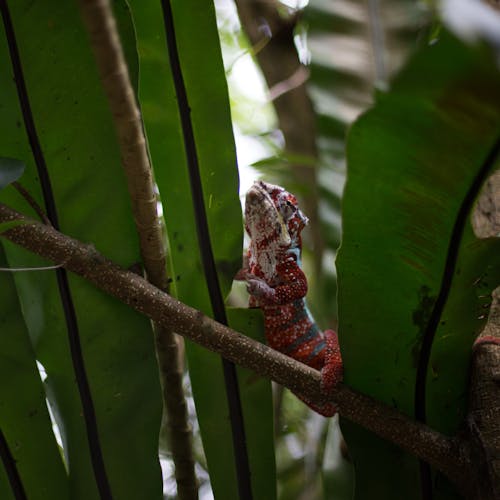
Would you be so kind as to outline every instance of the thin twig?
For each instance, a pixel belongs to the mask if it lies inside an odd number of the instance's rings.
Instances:
[[[43,222],[48,225],[52,225],[49,219],[41,207],[32,196],[22,185],[19,181],[13,181],[12,185],[21,195],[28,203],[34,210]]]
[[[0,267],[0,272],[25,272],[42,271],[51,270],[63,267],[65,265],[63,264],[57,264],[59,265],[46,266],[38,267],[16,268],[10,268]]]

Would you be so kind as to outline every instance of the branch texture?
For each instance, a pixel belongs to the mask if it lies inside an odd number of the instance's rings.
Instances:
[[[20,224],[0,234],[9,240],[51,261],[64,264],[67,269],[83,277],[99,288],[118,299],[162,326],[172,330],[242,366],[248,368],[285,386],[295,392],[305,394],[312,403],[323,404],[325,397],[321,390],[319,372],[293,359],[251,339],[209,318],[202,313],[178,301],[132,272],[124,270],[105,258],[91,245],[86,245],[62,234],[52,228],[31,220],[0,203],[0,223],[19,220]],[[446,437],[422,424],[413,421],[399,412],[341,384],[331,396],[338,405],[340,414],[422,459],[449,477],[462,492],[470,491],[472,469],[467,448],[462,441]]]
[[[487,324],[477,341],[473,353],[469,397],[469,406],[468,427],[474,460],[480,473],[475,477],[479,479],[474,486],[475,499],[486,500],[500,498],[500,345],[500,287],[492,293],[492,301]],[[471,222],[477,238],[497,237],[500,232],[500,170],[496,170],[484,185],[477,201]]]
[[[500,493],[500,352],[500,300],[500,288],[497,288],[493,294],[493,301],[490,311],[488,323],[478,339],[473,354],[470,387],[470,413],[468,417],[468,423],[474,461],[481,474],[476,475],[477,482],[474,486],[474,499],[489,500],[498,500]]]

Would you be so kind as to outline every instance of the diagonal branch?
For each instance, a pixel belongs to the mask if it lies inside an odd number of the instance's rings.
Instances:
[[[60,233],[52,228],[31,220],[0,203],[0,224],[20,220],[18,225],[0,233],[9,240],[49,260],[59,263],[64,262],[67,269],[83,277],[102,290],[115,297],[160,325],[172,330],[242,366],[248,368],[285,386],[298,393],[305,394],[311,402],[319,404],[324,403],[324,395],[321,390],[319,372],[293,359],[251,339],[207,317],[202,313],[178,301],[132,272],[124,270],[105,258],[91,245],[86,245]],[[394,409],[340,384],[332,396],[338,405],[340,414],[347,418],[422,459],[448,476],[461,492],[470,492],[473,472],[468,443],[455,438],[449,438],[410,418]]]
[[[148,281],[163,290],[167,290],[166,258],[160,219],[157,214],[157,201],[154,189],[153,176],[145,139],[142,122],[109,0],[80,0],[80,10],[88,32],[105,92],[112,112],[121,152],[122,163],[127,180],[137,232],[139,236],[141,254]],[[162,387],[166,421],[174,463],[179,498],[187,500],[198,498],[192,446],[192,434],[188,419],[188,413],[182,385],[182,369],[178,346],[179,340],[169,325],[161,325],[154,322],[156,349]]]

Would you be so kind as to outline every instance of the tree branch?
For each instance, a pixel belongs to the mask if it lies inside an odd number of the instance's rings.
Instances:
[[[470,410],[468,417],[468,427],[475,466],[479,471],[475,476],[476,482],[474,486],[475,500],[498,500],[500,492],[500,367],[500,345],[491,339],[495,339],[499,343],[500,335],[500,287],[493,294],[493,301],[490,312],[488,323],[476,342],[472,358],[472,365],[470,386],[469,390]]]
[[[0,224],[19,220],[20,224],[0,233],[9,240],[53,262],[64,263],[64,267],[86,279],[102,290],[115,297],[160,325],[172,330],[242,366],[248,368],[285,386],[295,392],[305,394],[311,402],[318,404],[324,403],[325,397],[320,388],[321,377],[318,371],[224,326],[216,322],[202,313],[178,301],[135,274],[119,267],[100,254],[92,245],[84,244],[60,233],[54,229],[27,218],[7,206],[0,204]],[[411,419],[394,409],[340,384],[331,396],[338,405],[340,414],[345,417],[424,460],[450,478],[462,492],[470,492],[472,471],[469,449],[467,443],[456,438],[449,438]]]
[[[473,352],[469,393],[468,437],[471,443],[474,462],[478,471],[474,488],[476,500],[498,500],[500,492],[500,350],[500,287],[492,293],[492,301],[486,326],[476,341]],[[500,170],[495,170],[483,186],[472,215],[471,221],[475,235],[479,238],[494,238],[500,233]]]
[[[130,78],[114,17],[109,0],[80,0],[80,10],[87,29],[104,89],[112,112],[121,153],[122,163],[127,180],[134,218],[139,239],[142,259],[148,280],[163,291],[168,289],[165,248],[162,235],[161,223],[157,213],[157,204],[150,161],[141,117]],[[161,325],[155,322],[153,326],[166,418],[166,422],[174,464],[179,499],[190,500],[199,498],[192,444],[192,435],[182,383],[182,369],[178,346],[180,340],[168,325]]]

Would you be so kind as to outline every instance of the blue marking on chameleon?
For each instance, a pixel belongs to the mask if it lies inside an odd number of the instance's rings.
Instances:
[[[289,345],[287,347],[284,351],[286,353],[290,353],[294,351],[304,343],[313,339],[321,332],[318,327],[314,322],[306,332]]]
[[[297,243],[292,243],[292,246],[285,252],[294,256],[296,262],[299,267],[302,267],[301,256],[301,250]]]
[[[287,330],[306,319],[307,318],[311,319],[311,316],[307,308],[304,303],[304,299],[301,298],[294,301],[293,304],[294,316],[287,322],[283,324],[282,328]]]
[[[306,360],[306,364],[309,360],[310,362],[315,357],[322,352],[322,350],[326,348],[326,345],[324,340],[321,340],[315,347],[311,353],[309,355]]]

